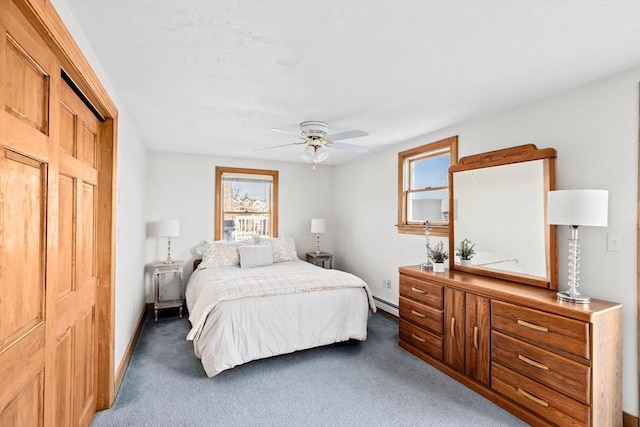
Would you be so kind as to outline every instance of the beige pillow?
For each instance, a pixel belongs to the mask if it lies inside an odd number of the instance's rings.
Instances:
[[[263,266],[268,266],[273,264],[273,256],[272,247],[269,245],[244,245],[239,247],[240,263],[241,268],[249,268]]]

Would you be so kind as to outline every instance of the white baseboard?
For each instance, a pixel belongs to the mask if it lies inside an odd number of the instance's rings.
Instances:
[[[384,311],[394,316],[399,317],[399,307],[396,305],[387,301],[376,296],[373,296],[374,301],[377,309],[383,310]]]

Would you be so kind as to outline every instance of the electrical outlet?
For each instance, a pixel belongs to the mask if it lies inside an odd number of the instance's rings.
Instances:
[[[391,281],[383,278],[382,281],[382,286],[385,288],[390,289],[391,287]]]
[[[608,251],[618,251],[618,252],[622,251],[623,245],[622,235],[618,233],[608,233],[607,238],[607,247]]]

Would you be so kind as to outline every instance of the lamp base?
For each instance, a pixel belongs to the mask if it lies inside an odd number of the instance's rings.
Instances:
[[[587,296],[580,294],[576,292],[573,296],[570,291],[561,291],[557,293],[557,298],[561,300],[570,302],[577,303],[585,304],[590,302],[591,298]]]

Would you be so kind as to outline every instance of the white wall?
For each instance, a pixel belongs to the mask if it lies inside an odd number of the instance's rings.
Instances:
[[[596,188],[609,190],[609,228],[586,228],[582,230],[581,292],[593,297],[623,303],[623,410],[638,417],[637,304],[637,251],[636,244],[638,159],[639,97],[640,69],[634,69],[563,94],[518,107],[492,116],[454,126],[405,142],[350,163],[336,167],[334,176],[335,208],[338,230],[335,243],[339,266],[360,276],[368,282],[375,295],[394,303],[398,301],[398,266],[420,264],[424,259],[424,241],[421,236],[401,235],[396,232],[397,213],[397,152],[454,135],[459,135],[459,156],[463,156],[532,142],[540,148],[552,147],[558,150],[557,189]],[[565,259],[568,230],[559,229],[560,287],[566,288],[567,267]],[[618,233],[623,236],[623,252],[607,252],[607,233]],[[380,285],[383,277],[392,279],[392,289],[386,289]]]
[[[137,133],[134,123],[118,99],[114,88],[91,47],[68,7],[66,1],[54,0],[53,5],[118,109],[117,159],[116,186],[117,191],[116,218],[116,230],[117,234],[115,276],[115,369],[118,369],[127,346],[134,333],[139,318],[145,308],[145,294],[143,268],[145,261],[145,250],[144,207],[146,179],[145,169],[147,152],[144,144]]]
[[[278,235],[292,237],[295,241],[299,258],[305,259],[305,253],[315,249],[315,236],[310,233],[311,218],[325,218],[327,225],[327,233],[321,235],[321,249],[332,252],[336,230],[333,221],[333,167],[317,165],[314,171],[309,164],[252,160],[235,158],[150,151],[148,165],[147,207],[146,216],[148,224],[167,218],[177,218],[180,222],[180,237],[172,238],[172,258],[186,261],[185,278],[192,272],[192,262],[197,256],[192,250],[204,240],[212,240],[214,235],[214,202],[215,166],[279,170],[279,222]],[[157,238],[150,233],[147,237],[147,264],[165,259],[167,252],[167,238]],[[147,291],[148,301],[151,297],[151,292]],[[150,287],[150,278],[146,279]]]

